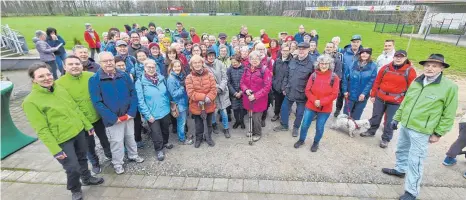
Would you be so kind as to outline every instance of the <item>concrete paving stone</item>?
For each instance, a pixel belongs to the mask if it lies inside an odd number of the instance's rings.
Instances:
[[[228,192],[242,192],[243,190],[243,183],[244,183],[243,179],[228,179]]]
[[[220,191],[224,192],[228,191],[228,179],[222,178],[215,178],[213,184],[212,192],[213,191]]]
[[[1,173],[1,180],[3,180],[15,171],[7,170],[2,170]]]
[[[153,189],[154,191],[152,192],[155,192],[154,199],[162,199],[160,200],[164,199],[169,200],[173,199],[174,194],[174,190],[157,189]]]
[[[155,186],[154,186],[156,181],[158,177],[156,176],[144,176],[144,177],[141,181],[140,187],[143,188],[155,188]]]
[[[190,198],[188,199],[193,200],[207,200],[210,194],[210,191],[194,191],[194,192]]]
[[[142,189],[130,188],[125,188],[120,192],[119,197],[121,198],[134,199],[138,199],[140,198],[140,194]]]
[[[274,187],[274,193],[279,194],[293,194],[291,190],[288,185],[288,181],[273,181]]]
[[[322,196],[317,196],[311,195],[313,196],[305,195],[306,200],[322,200]]]
[[[273,193],[275,191],[274,188],[274,184],[272,180],[259,180],[259,192],[264,193]]]
[[[196,191],[190,191],[178,190],[174,190],[174,192],[172,198],[174,200],[182,200],[191,199],[195,192],[198,192]]]
[[[389,186],[391,185],[386,185],[378,184],[377,186],[378,188],[377,193],[377,197],[384,198],[398,198],[399,196],[397,192],[391,187]]]
[[[112,187],[123,187],[127,184],[126,183],[131,176],[132,175],[123,174],[121,175],[117,175],[110,185]]]
[[[405,191],[404,190],[404,186],[402,185],[391,185],[389,186],[393,188],[392,189],[400,196],[403,195]]]
[[[209,196],[208,197],[209,200],[229,200],[244,199],[248,199],[247,197],[240,193],[236,193],[220,192],[210,192]]]
[[[131,176],[127,181],[125,185],[125,187],[138,188],[141,183],[141,182],[144,177],[143,175],[131,175]]]
[[[71,193],[68,189],[67,191],[66,185],[48,185],[47,190],[43,192],[49,194],[66,195],[70,195]],[[86,190],[84,190],[84,186],[82,189],[84,194],[88,192],[89,192],[90,189]]]
[[[36,175],[40,173],[39,172],[33,171],[29,171],[22,176],[15,181],[22,182],[29,182],[36,176],[38,176]]]
[[[350,188],[348,187],[347,183],[334,183],[331,185],[333,185],[335,190],[334,191],[333,195],[342,196],[350,196],[351,194]]]
[[[12,185],[14,183],[10,182],[2,182],[0,183],[1,187],[1,191],[6,191],[8,187]]]
[[[163,188],[168,188],[168,185],[170,181],[171,177],[169,176],[158,176],[158,177],[153,187],[156,188],[160,189]]]
[[[123,190],[125,188],[117,187],[106,187],[104,193],[103,191],[102,197],[118,197]]]
[[[453,191],[454,192],[459,196],[462,197],[466,197],[466,188],[451,188]]]
[[[340,200],[359,200],[359,198],[355,197],[340,197]]]
[[[361,184],[347,183],[348,187],[350,190],[350,196],[358,197],[361,198],[365,198],[369,197],[368,193],[365,190],[364,186]]]
[[[7,168],[14,168],[19,164],[20,160],[19,158],[13,158],[11,155],[10,157],[2,161],[2,167]]]
[[[191,177],[186,177],[186,178],[183,184],[182,189],[189,190],[196,190],[197,188],[197,186],[199,182],[199,178]]]
[[[273,200],[277,199],[284,200],[308,200],[308,196],[304,195],[300,195],[284,194],[268,194],[266,195],[268,199]]]
[[[260,193],[247,193],[248,199],[249,200],[269,200],[266,194]]]
[[[115,180],[118,175],[116,174],[101,174],[103,175],[98,175],[98,176],[103,178],[104,179],[104,183],[97,186],[101,186],[106,187],[111,185],[114,180]]]
[[[200,178],[198,185],[197,190],[202,190],[211,191],[213,187],[213,183],[214,179],[212,178]]]
[[[43,183],[56,184],[66,184],[67,182],[67,176],[65,172],[60,172],[58,173],[53,173],[53,174],[49,176],[44,179]]]
[[[459,198],[455,192],[449,188],[447,187],[430,187],[430,190],[439,195],[439,199],[448,199],[450,200]],[[420,192],[422,193],[423,191],[421,190]]]
[[[55,174],[57,173],[55,172],[39,172],[39,174],[37,174],[33,179],[32,178],[30,182],[33,183],[41,183],[50,176],[54,175]]]
[[[324,200],[340,200],[340,197],[336,196],[322,196],[321,199]]]
[[[171,189],[181,189],[184,183],[185,179],[185,177],[171,177],[170,181],[168,185],[168,188]]]
[[[319,182],[317,183],[320,189],[320,191],[319,195],[335,195],[337,189],[335,183]]]
[[[256,180],[245,179],[243,182],[243,191],[246,192],[259,192],[259,182],[260,181]]]
[[[14,171],[14,172],[10,174],[6,177],[5,178],[4,180],[7,181],[15,181],[25,174],[26,174],[26,171]]]
[[[288,181],[289,188],[291,188],[292,195],[293,194],[301,194],[299,195],[307,194],[302,181]]]
[[[316,182],[303,182],[303,187],[305,190],[305,194],[314,195],[320,194],[320,189],[321,191],[319,184]]]
[[[109,187],[91,187],[87,193],[88,194],[84,194],[87,196],[100,197],[102,197],[102,195],[107,191],[105,190]]]
[[[378,189],[377,185],[369,184],[363,184],[361,185],[365,188],[364,189],[370,198],[371,197],[378,197],[377,194]]]

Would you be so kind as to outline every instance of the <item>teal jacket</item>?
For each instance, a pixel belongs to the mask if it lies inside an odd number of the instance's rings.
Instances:
[[[53,93],[37,84],[33,84],[31,93],[24,99],[22,106],[28,120],[33,128],[37,133],[38,137],[45,145],[53,155],[55,155],[63,150],[59,145],[75,137],[84,129],[87,131],[93,129],[92,125],[82,112],[79,107],[65,89],[59,85],[53,85]]]
[[[156,120],[160,119],[164,117],[170,113],[170,97],[166,85],[166,80],[162,74],[158,74],[158,81],[157,86],[151,81],[146,78],[146,76],[142,75],[139,80],[137,80],[135,84],[135,88],[137,93],[138,100],[139,110],[146,120],[149,120],[152,116]]]
[[[62,86],[70,95],[73,99],[78,105],[80,109],[89,121],[89,122],[94,123],[98,121],[101,117],[100,116],[95,109],[90,98],[89,87],[88,88],[89,79],[95,74],[91,72],[83,71],[81,75],[76,77],[73,76],[68,73],[61,77],[56,81],[56,84]]]
[[[416,131],[422,133],[430,135],[434,133],[434,132],[439,135],[443,135],[450,131],[453,125],[455,119],[458,102],[458,86],[452,81],[445,77],[441,74],[435,81],[425,86],[423,85],[424,75],[422,75],[414,80],[408,89],[408,90],[404,99],[396,113],[393,119],[401,123],[405,127]]]

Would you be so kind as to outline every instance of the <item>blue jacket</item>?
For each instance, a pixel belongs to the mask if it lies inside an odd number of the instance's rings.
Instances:
[[[313,52],[309,52],[309,56],[311,57],[312,64],[313,63],[318,60],[317,59],[320,55],[320,54],[317,49]]]
[[[369,99],[369,94],[372,88],[374,82],[377,75],[377,67],[376,63],[372,62],[372,61],[367,64],[361,68],[359,65],[359,61],[355,61],[352,67],[346,70],[344,77],[342,81],[342,93],[349,92],[349,99],[353,101],[358,101],[360,94],[364,94],[366,99]]]
[[[144,72],[144,65],[142,63],[136,62],[133,68],[132,68],[130,72],[133,76],[135,82],[141,78],[143,76]],[[159,73],[158,70],[157,73]]]
[[[125,64],[126,68],[125,72],[129,74],[132,73],[133,69],[137,63],[137,61],[135,57],[130,55],[127,55],[126,59],[125,57]],[[133,73],[133,76],[136,80],[136,76],[135,78]]]
[[[59,55],[66,55],[66,52],[64,47],[66,43],[63,38],[59,35],[57,35],[57,40],[52,40],[52,38],[48,36],[47,35],[46,41],[51,47],[55,47],[59,45],[60,43],[64,43],[63,44],[58,50],[53,53],[58,56]]]
[[[135,86],[137,92],[138,100],[139,110],[146,120],[149,120],[152,116],[156,120],[160,119],[164,117],[170,113],[170,100],[165,81],[165,77],[159,74],[158,75],[158,82],[156,86],[151,80],[148,80],[146,76],[139,77],[140,79],[136,81]]]
[[[167,87],[169,91],[169,93],[172,99],[178,106],[178,108],[180,112],[187,111],[188,109],[188,99],[187,92],[185,88],[185,81],[186,75],[185,77],[184,73],[180,73],[180,75],[175,74],[174,72],[170,72],[170,74],[167,80]]]
[[[304,34],[307,32],[299,33],[300,32],[296,33],[294,37],[295,41],[299,44],[299,43],[304,42]]]
[[[161,73],[164,77],[167,77],[167,70],[165,66],[165,58],[162,56],[161,55],[156,58],[154,56],[150,55],[149,58],[154,60],[156,62],[157,66],[157,71],[158,69],[157,73]]]
[[[349,44],[344,47],[341,52],[343,55],[343,60],[342,71],[344,72],[347,70],[345,69],[351,68],[354,62],[358,60],[358,58],[357,54],[354,53],[351,48],[351,44]],[[361,44],[358,51],[362,49],[363,48]]]
[[[117,121],[119,116],[127,114],[132,117],[136,117],[137,107],[137,98],[133,83],[129,75],[123,71],[117,70],[114,78],[110,77],[100,68],[89,80],[89,89],[91,100],[95,108],[102,118],[105,126],[108,127],[113,126]]]
[[[115,41],[111,40],[109,41],[108,41],[104,50],[104,51],[111,52],[113,55],[114,56],[118,55],[117,54],[116,48],[115,45]]]
[[[184,49],[182,53],[183,53],[183,54],[186,58],[188,62],[189,62],[192,56],[192,52],[191,52],[186,49]]]
[[[225,44],[226,48],[227,46],[227,56],[229,57],[233,56],[235,52],[234,51],[233,47],[230,44],[226,43]],[[216,57],[219,57],[220,56],[219,52],[219,48],[220,44],[217,40],[217,43],[213,45],[212,46],[213,50],[214,49],[216,53]],[[252,47],[253,46],[249,47],[252,48]]]

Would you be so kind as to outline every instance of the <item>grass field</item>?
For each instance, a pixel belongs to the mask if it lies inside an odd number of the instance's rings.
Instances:
[[[107,30],[112,27],[116,27],[121,30],[125,29],[122,25],[136,23],[146,27],[149,22],[155,22],[157,26],[167,27],[171,29],[175,29],[175,23],[179,21],[183,22],[185,27],[195,27],[199,35],[205,32],[216,35],[220,32],[225,32],[230,36],[238,34],[241,25],[248,25],[249,33],[255,36],[259,36],[259,30],[264,28],[271,38],[277,38],[278,32],[285,31],[293,34],[297,32],[297,28],[302,23],[305,27],[307,32],[315,28],[320,36],[319,43],[323,44],[334,36],[340,36],[342,39],[341,46],[348,44],[350,39],[353,34],[361,34],[363,47],[373,47],[374,57],[378,56],[382,52],[384,39],[392,39],[396,40],[396,49],[406,49],[409,39],[390,34],[373,32],[374,24],[372,23],[334,20],[330,20],[303,18],[294,18],[274,16],[267,17],[259,16],[249,16],[183,17],[68,17],[58,16],[56,17],[24,17],[2,18],[2,24],[7,24],[14,29],[18,30],[25,35],[29,48],[33,48],[32,38],[35,31],[39,29],[44,30],[50,26],[56,28],[58,32],[67,42],[66,48],[70,49],[74,45],[73,40],[75,37],[83,42],[84,23],[91,22],[94,28],[99,34]],[[426,58],[432,53],[441,53],[445,55],[446,61],[452,66],[448,69],[462,74],[466,74],[466,48],[458,47],[449,44],[427,41],[412,39],[410,47],[408,51],[409,57],[412,61],[419,61]],[[323,51],[324,45],[319,45],[319,51]]]

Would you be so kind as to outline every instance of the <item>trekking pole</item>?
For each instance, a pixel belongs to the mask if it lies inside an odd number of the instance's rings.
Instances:
[[[251,106],[249,110],[248,109],[249,123],[249,145],[253,146],[251,145],[253,145],[253,141],[252,136],[253,135],[252,130],[252,125],[253,121],[252,120],[252,116],[254,101],[251,101]]]

